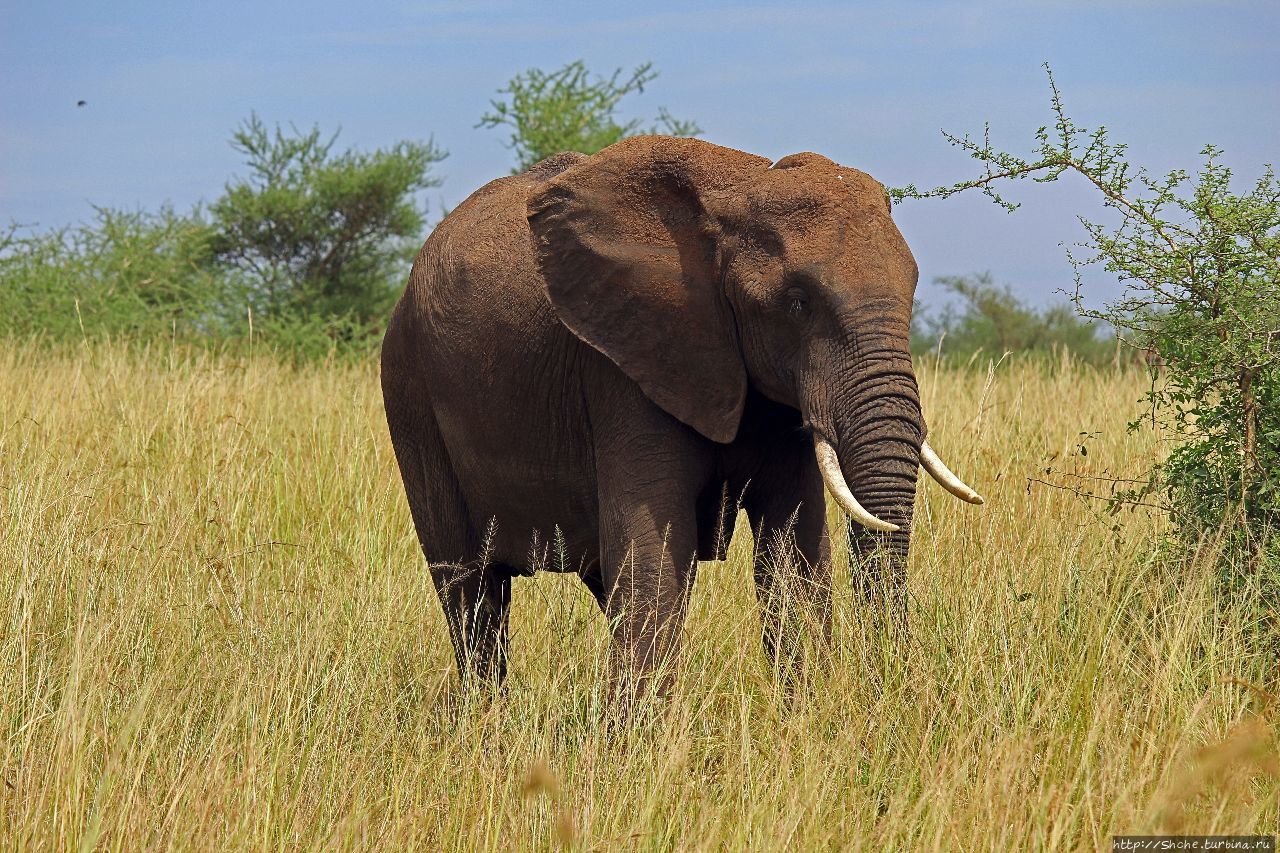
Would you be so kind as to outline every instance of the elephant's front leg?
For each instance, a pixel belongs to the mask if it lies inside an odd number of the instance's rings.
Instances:
[[[618,515],[604,532],[603,558],[607,593],[605,611],[611,626],[610,665],[613,693],[624,716],[646,694],[664,696],[670,692],[696,567],[696,537],[693,533],[692,507],[679,507],[666,498],[643,502]]]
[[[614,420],[597,431],[597,484],[600,503],[601,585],[604,609],[611,626],[610,664],[613,692],[624,717],[643,694],[666,695],[670,690],[696,567],[697,539],[697,496],[711,474],[698,439],[668,416],[646,404],[630,408],[631,415]],[[617,406],[614,413],[627,413],[627,407]]]
[[[805,458],[795,459],[801,478],[798,483],[790,477],[785,484],[773,484],[766,480],[752,485],[744,502],[755,538],[754,576],[761,617],[764,644],[781,682],[789,688],[804,671],[806,644],[823,654],[830,642],[832,629],[830,541],[825,526],[826,504],[820,475],[806,476]]]

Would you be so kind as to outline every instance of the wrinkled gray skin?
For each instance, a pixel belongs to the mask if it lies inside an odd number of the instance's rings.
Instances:
[[[762,609],[766,647],[780,667],[795,661],[794,625],[780,614],[785,591],[793,616],[815,619],[823,636],[830,635],[830,545],[825,529],[824,488],[812,447],[815,433],[835,446],[844,476],[864,508],[903,529],[886,535],[852,529],[855,556],[883,545],[890,557],[854,564],[888,566],[876,587],[900,600],[924,423],[907,343],[917,266],[892,220],[884,188],[868,176],[811,153],[776,162],[696,140],[638,136],[589,157],[565,154],[481,188],[448,216],[426,241],[388,328],[381,359],[386,414],[414,523],[444,608],[463,682],[503,680],[512,577],[540,569],[577,572],[612,623],[611,668],[621,689],[635,689],[677,646],[697,559],[722,559],[739,497],[760,543],[754,578]]]

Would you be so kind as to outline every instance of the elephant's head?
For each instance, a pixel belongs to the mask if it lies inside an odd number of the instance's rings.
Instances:
[[[921,464],[951,492],[976,504],[982,499],[950,473],[928,446],[908,344],[910,316],[919,271],[891,217],[888,196],[877,180],[815,154],[793,154],[777,162],[692,139],[636,136],[575,164],[534,191],[528,204],[529,219],[552,304],[569,329],[609,357],[660,407],[712,440],[729,443],[736,436],[749,384],[770,399],[799,410],[813,437],[816,457],[829,490],[853,520],[884,538],[856,529],[855,545],[861,552],[883,543],[900,572],[907,553],[917,470]]]

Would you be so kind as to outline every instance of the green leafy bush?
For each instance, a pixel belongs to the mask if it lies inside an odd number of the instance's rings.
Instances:
[[[86,337],[148,338],[220,333],[221,280],[211,266],[210,231],[197,212],[184,217],[166,206],[156,213],[96,208],[92,222],[38,234],[12,225],[0,239],[0,336],[71,341]]]
[[[1099,335],[1099,325],[1080,318],[1069,304],[1058,304],[1040,310],[1026,305],[1007,287],[998,286],[989,272],[968,276],[937,277],[933,281],[961,299],[959,309],[949,305],[937,313],[921,308],[913,314],[912,347],[915,354],[942,353],[962,362],[972,360],[979,354],[998,359],[1006,352],[1047,359],[1065,353],[1084,363],[1102,365],[1113,362],[1117,353],[1114,336]]]
[[[945,133],[948,140],[984,165],[981,177],[925,192],[911,186],[892,191],[895,198],[938,198],[977,188],[1010,211],[1017,207],[997,193],[999,182],[1029,178],[1042,183],[1075,173],[1098,191],[1102,204],[1120,216],[1115,228],[1082,219],[1087,237],[1081,245],[1088,255],[1070,257],[1077,270],[1076,305],[1083,316],[1108,322],[1129,342],[1160,357],[1164,374],[1148,394],[1149,413],[1131,426],[1160,422],[1175,440],[1170,454],[1140,489],[1120,489],[1112,496],[1117,505],[1161,496],[1183,534],[1198,542],[1209,536],[1227,545],[1227,563],[1261,579],[1273,613],[1280,597],[1274,552],[1269,553],[1280,527],[1280,184],[1271,166],[1244,192],[1232,188],[1232,171],[1221,163],[1218,148],[1205,146],[1197,175],[1176,169],[1159,178],[1129,164],[1126,145],[1112,142],[1105,127],[1090,130],[1077,126],[1067,115],[1050,72],[1054,127],[1038,129],[1036,153],[1029,159],[998,150],[988,141]],[[1100,309],[1089,309],[1081,302],[1079,268],[1096,263],[1125,283],[1124,295]]]
[[[275,348],[295,358],[322,356],[335,349],[360,354],[374,347],[425,231],[425,215],[414,199],[417,191],[440,184],[430,169],[446,155],[431,143],[401,142],[386,151],[331,153],[336,136],[323,139],[316,128],[306,133],[269,130],[255,114],[234,133],[232,144],[246,156],[251,176],[228,183],[225,194],[208,207],[183,215],[166,206],[156,213],[97,209],[92,222],[43,233],[12,226],[0,236],[0,336],[62,341],[107,337],[144,341],[165,337],[226,348],[250,343]]]
[[[512,173],[522,172],[544,158],[567,151],[591,154],[626,137],[640,133],[695,136],[702,132],[694,122],[677,120],[661,107],[655,123],[645,129],[640,118],[620,123],[616,116],[619,101],[631,93],[642,93],[646,84],[658,77],[650,62],[637,66],[626,79],[620,67],[610,77],[593,77],[580,59],[551,73],[534,68],[515,76],[497,93],[507,97],[491,100],[491,110],[482,116],[476,127],[493,128],[505,126],[512,128],[508,144],[516,153],[517,164]]]

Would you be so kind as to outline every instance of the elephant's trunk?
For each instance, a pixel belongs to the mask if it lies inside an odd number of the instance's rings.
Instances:
[[[858,516],[832,487],[833,494],[851,516],[850,532],[851,562],[856,582],[867,596],[902,601],[905,594],[905,575],[918,470],[925,431],[916,382],[909,354],[902,347],[884,347],[872,358],[863,358],[837,385],[829,411],[829,424],[815,425],[815,431],[828,433],[815,437],[821,466],[824,438],[833,449],[849,500],[876,524]]]
[[[867,324],[856,325],[837,349],[834,372],[823,372],[821,380],[807,385],[806,416],[813,429],[815,453],[826,487],[849,517],[851,565],[857,585],[866,596],[904,602],[906,571],[918,470],[921,466],[952,495],[973,504],[982,504],[984,499],[955,475],[928,444],[905,327],[867,333]]]

